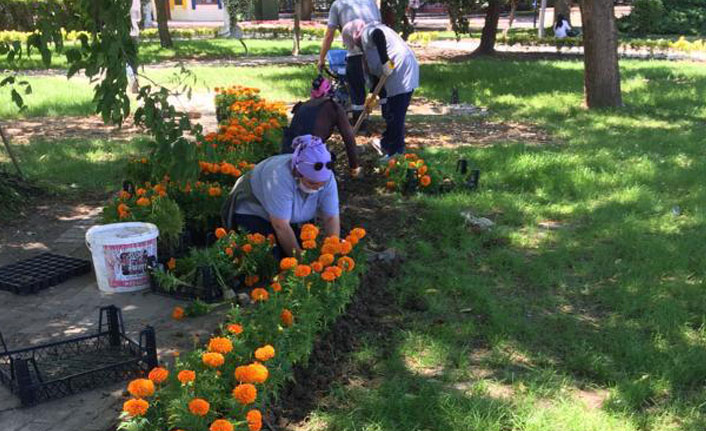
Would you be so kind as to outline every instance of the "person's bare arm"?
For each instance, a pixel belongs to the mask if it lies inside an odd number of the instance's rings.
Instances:
[[[350,169],[353,170],[359,168],[359,163],[357,157],[356,142],[354,133],[344,109],[337,103],[333,102],[335,104],[336,114],[336,125],[344,141]]]
[[[270,217],[270,221],[275,231],[279,244],[282,249],[283,254],[290,257],[295,256],[299,256],[303,250],[299,246],[296,236],[288,220],[276,218],[277,217]]]
[[[323,216],[324,228],[327,237],[334,235],[340,237],[340,218],[338,214],[334,216]]]
[[[330,49],[335,35],[336,29],[334,28],[328,27],[325,34],[321,47],[320,54],[317,66],[320,70],[325,64],[325,61],[327,53]]]

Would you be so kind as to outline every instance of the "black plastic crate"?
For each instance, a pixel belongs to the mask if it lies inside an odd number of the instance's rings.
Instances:
[[[181,285],[169,290],[160,285],[157,280],[153,275],[155,271],[164,271],[163,265],[157,267],[149,267],[151,291],[156,294],[182,300],[189,300],[187,301],[199,300],[208,303],[221,302],[224,298],[223,291],[212,271],[210,267],[198,267],[197,284],[187,286]],[[234,282],[231,287],[234,290],[240,283]]]
[[[9,265],[0,268],[0,290],[7,290],[20,295],[31,294],[63,282],[73,277],[91,272],[91,262],[87,260],[64,256],[51,253],[43,253],[34,257]]]
[[[0,333],[0,382],[9,388],[20,399],[23,406],[28,406],[133,378],[143,375],[157,365],[156,341],[154,329],[148,326],[140,333],[139,343],[126,337],[120,308],[111,305],[100,309],[98,333],[9,351]]]

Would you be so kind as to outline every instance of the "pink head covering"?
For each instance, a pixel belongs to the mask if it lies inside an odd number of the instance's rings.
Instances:
[[[329,180],[332,174],[332,170],[325,164],[331,162],[331,155],[322,140],[318,137],[311,135],[302,135],[293,139],[292,146],[294,150],[292,157],[292,163],[298,172],[307,179],[314,182],[325,182]],[[321,168],[317,170],[315,166],[319,163]]]
[[[351,49],[360,42],[362,31],[366,24],[363,20],[358,19],[351,21],[344,26],[342,30],[342,36],[343,42],[347,49]]]
[[[312,84],[312,89],[310,94],[311,98],[315,99],[323,97],[329,94],[331,90],[331,85],[329,80],[324,77],[319,76],[315,79]]]

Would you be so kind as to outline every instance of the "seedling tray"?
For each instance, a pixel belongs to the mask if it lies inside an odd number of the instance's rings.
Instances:
[[[91,272],[91,262],[87,260],[64,256],[51,253],[43,253],[34,257],[9,265],[0,268],[0,290],[7,290],[20,295],[31,294],[63,282],[70,278]]]
[[[140,376],[157,365],[155,334],[154,329],[148,326],[140,334],[139,342],[135,342],[125,335],[121,310],[114,306],[101,307],[97,333],[10,351],[0,333],[0,383],[8,387],[19,398],[23,406],[28,406]]]

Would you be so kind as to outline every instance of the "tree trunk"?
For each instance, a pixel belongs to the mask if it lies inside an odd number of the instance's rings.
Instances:
[[[312,17],[313,9],[313,0],[301,0],[302,5],[301,8],[301,14],[300,19],[306,21],[311,21]]]
[[[173,46],[170,34],[169,35],[167,11],[168,4],[167,0],[156,0],[158,30],[160,41],[161,47],[165,48],[169,48]]]
[[[508,27],[504,30],[503,34],[506,38],[514,22],[517,6],[518,0],[511,0],[511,8],[508,21]]]
[[[300,20],[302,8],[302,0],[296,0],[295,3],[293,36],[293,43],[292,56],[298,56],[300,51]]]
[[[556,23],[558,15],[563,15],[568,21],[571,26],[571,12],[572,0],[555,0],[554,13],[553,22]]]
[[[590,108],[613,107],[622,106],[617,46],[617,28],[614,16],[614,5],[613,0],[582,0],[582,17],[584,48],[585,82],[585,93],[586,105]]]
[[[482,32],[481,41],[479,46],[473,53],[485,55],[494,53],[494,49],[496,38],[499,18],[500,16],[502,0],[489,0],[488,8],[486,13],[485,22]]]

